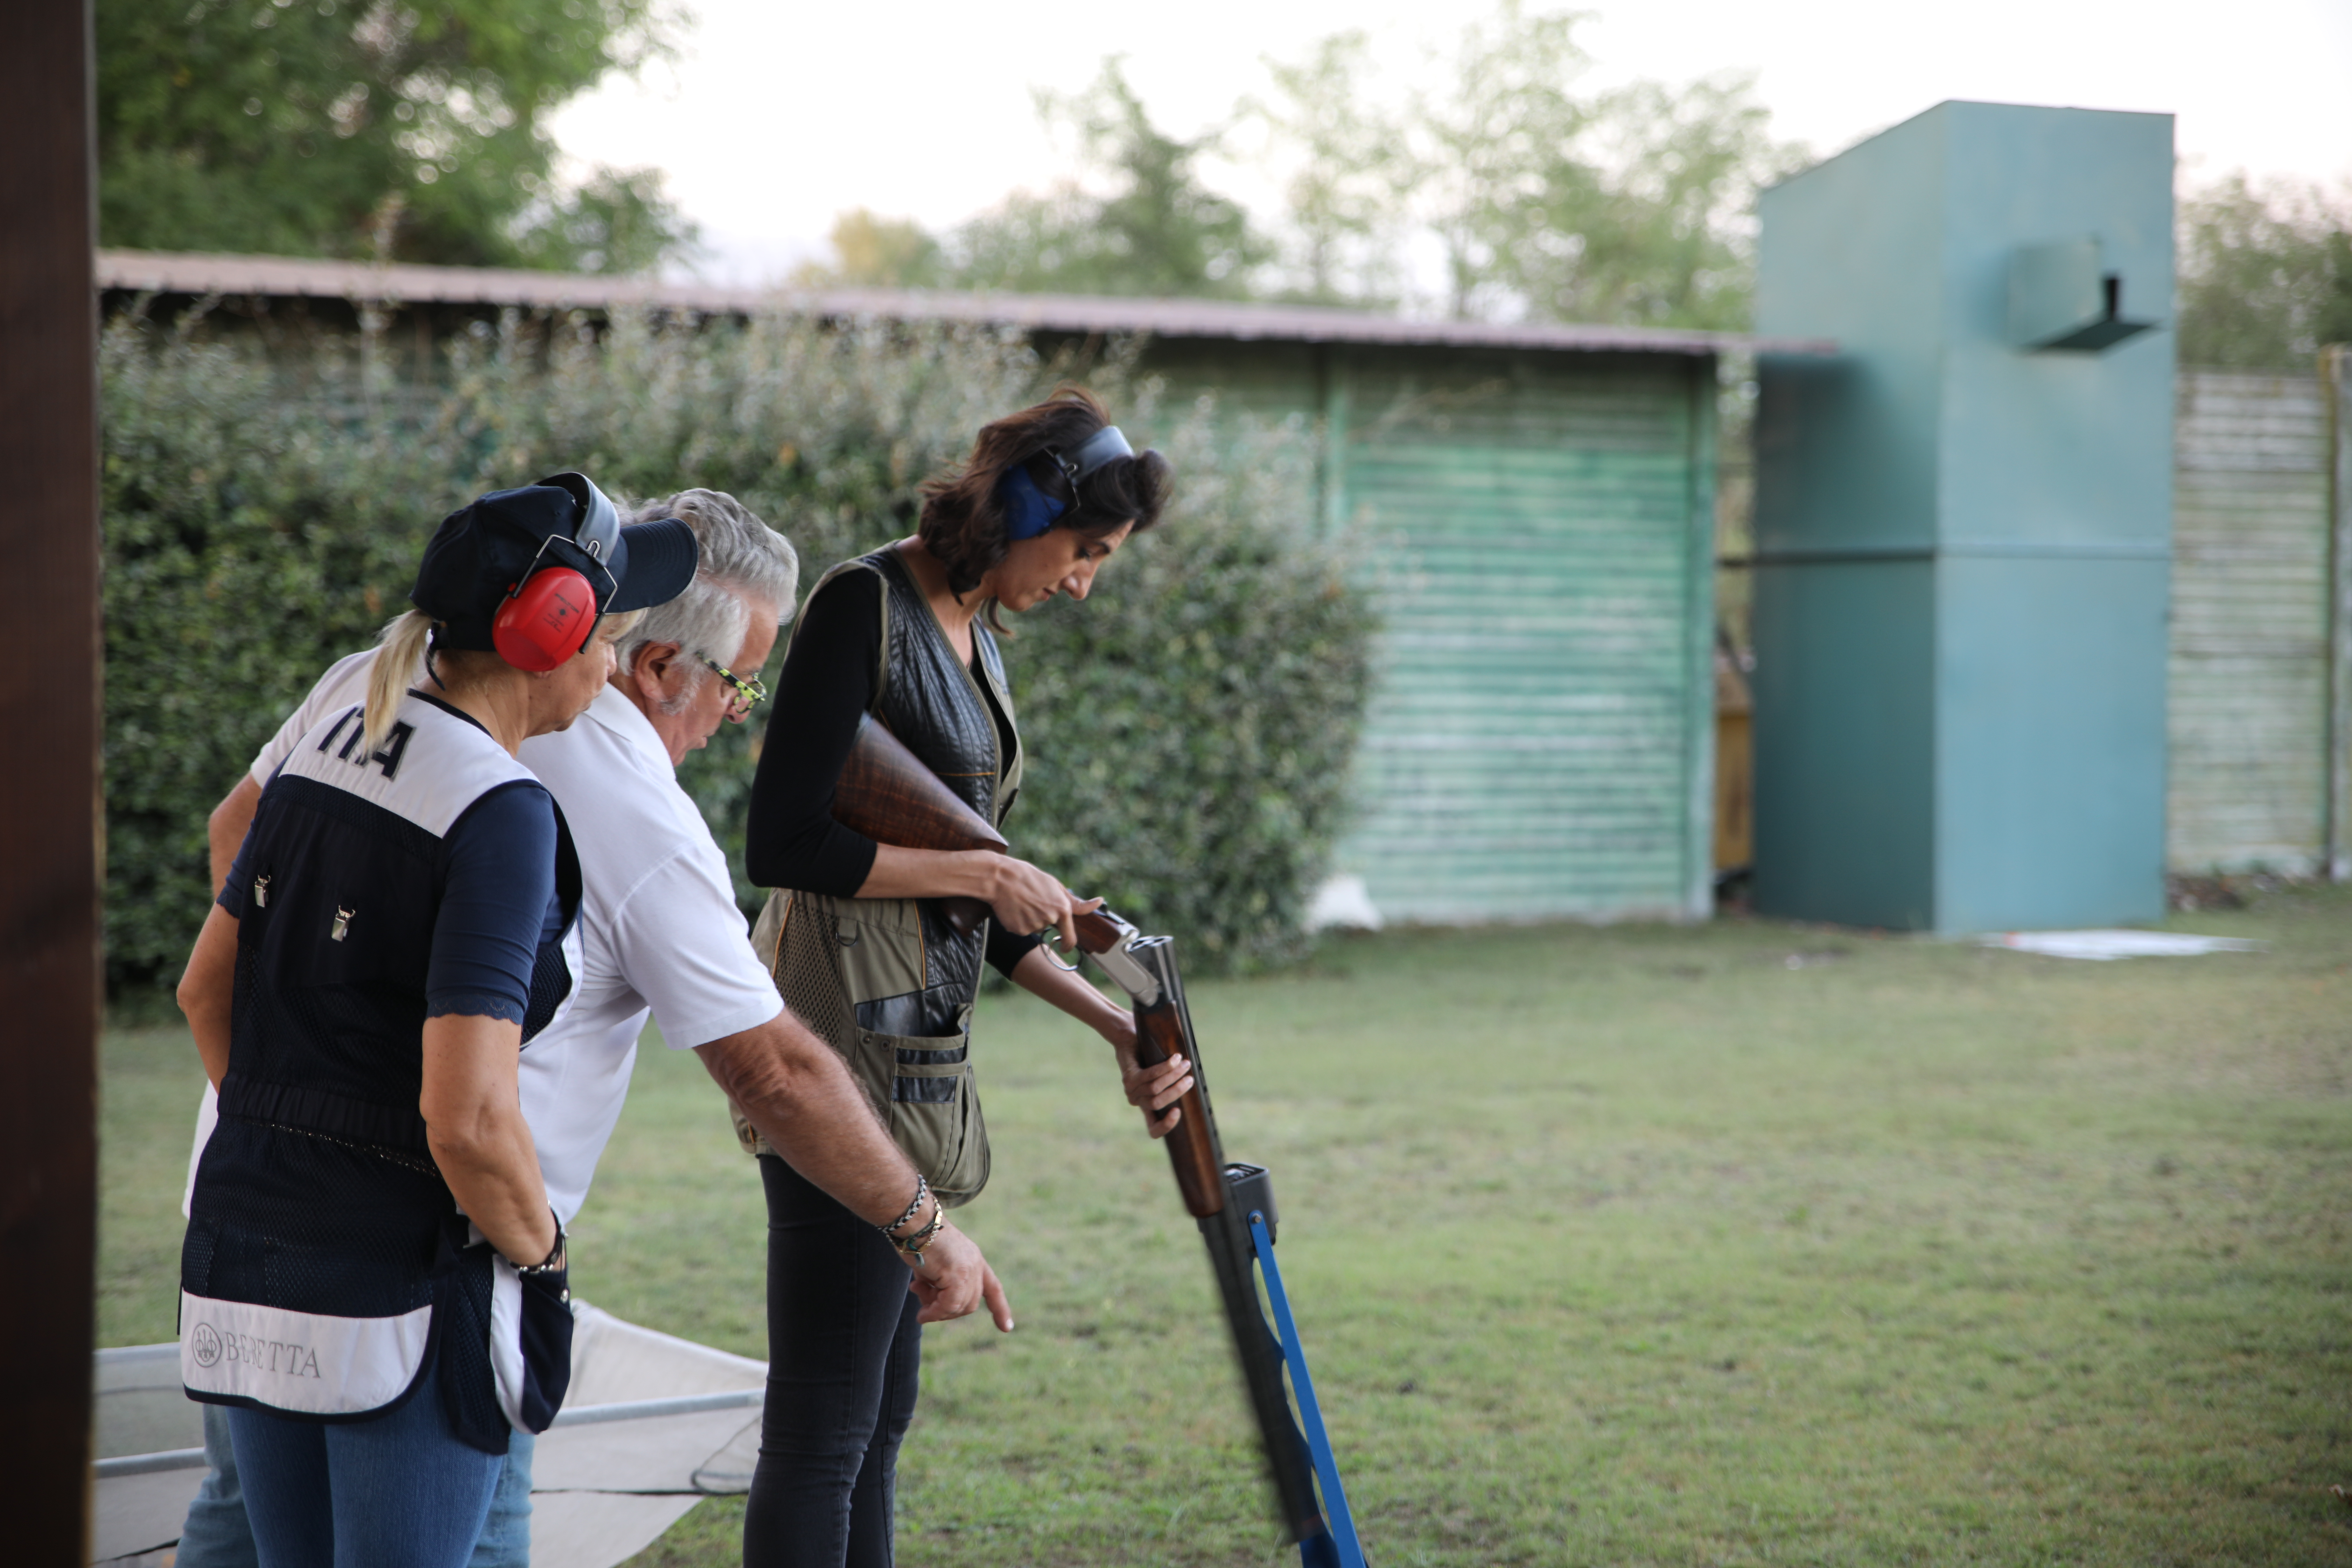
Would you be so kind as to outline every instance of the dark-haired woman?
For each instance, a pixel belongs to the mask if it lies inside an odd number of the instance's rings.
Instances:
[[[1117,1052],[1129,1097],[1162,1137],[1192,1080],[1181,1058],[1149,1070],[1135,1067],[1130,1016],[1046,953],[1039,933],[1058,926],[1069,952],[1075,916],[1088,909],[1047,871],[1003,853],[921,850],[877,843],[832,820],[833,790],[863,720],[875,717],[984,818],[1001,825],[1019,789],[1024,759],[994,631],[1000,608],[1024,613],[1060,595],[1084,601],[1097,573],[1133,534],[1156,523],[1168,489],[1168,464],[1156,451],[1135,453],[1092,395],[1074,389],[983,427],[966,463],[927,483],[917,535],[833,568],[813,591],[793,637],[750,806],[748,863],[753,880],[777,889],[756,933],[789,1006],[848,1059],[891,1131],[928,1180],[912,1218],[925,1223],[979,1193],[990,1163],[970,1057],[970,1022],[982,961],[1096,1030]],[[922,1302],[891,1238],[835,1203],[782,1162],[738,1117],[739,1133],[759,1159],[769,1206],[770,1381],[745,1531],[746,1568],[878,1568],[890,1563],[895,1458],[916,1403]],[[959,936],[938,902],[955,895],[982,900],[994,918]]]

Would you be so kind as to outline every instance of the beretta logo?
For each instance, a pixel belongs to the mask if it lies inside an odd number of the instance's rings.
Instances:
[[[209,1368],[225,1359],[265,1373],[320,1379],[321,1373],[315,1352],[303,1344],[266,1339],[241,1333],[220,1334],[208,1323],[200,1321],[189,1336],[194,1355],[199,1366]]]

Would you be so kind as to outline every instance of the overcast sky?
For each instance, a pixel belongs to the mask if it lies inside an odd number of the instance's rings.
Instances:
[[[1108,54],[1119,54],[1157,124],[1184,135],[1221,120],[1242,95],[1264,89],[1264,58],[1297,58],[1322,35],[1354,26],[1370,33],[1391,91],[1443,79],[1432,60],[1477,7],[1389,5],[1386,0],[1182,0],[1173,5],[1100,6],[908,0],[872,6],[784,0],[698,0],[681,60],[575,100],[553,121],[561,145],[582,160],[666,169],[673,194],[705,231],[704,275],[721,281],[766,282],[824,245],[835,214],[858,205],[944,228],[1020,186],[1042,188],[1068,171],[1066,157],[1038,124],[1032,88],[1082,89]],[[1754,71],[1778,135],[1830,153],[1948,98],[2173,112],[2189,185],[2237,168],[2352,187],[2352,0],[1984,0],[1931,7],[1877,0],[1647,0],[1596,6],[1579,37],[1595,59],[1594,83],[1643,77],[1676,82],[1723,70]],[[1264,210],[1272,186],[1244,165],[1213,172],[1217,184]]]

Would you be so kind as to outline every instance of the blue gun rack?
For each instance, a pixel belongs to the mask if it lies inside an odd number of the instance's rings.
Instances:
[[[1282,1349],[1325,1507],[1328,1533],[1303,1540],[1299,1543],[1303,1568],[1366,1568],[1365,1557],[1355,1530],[1343,1487],[1276,1257],[1264,1212],[1255,1210],[1248,1215],[1255,1252],[1273,1309]]]

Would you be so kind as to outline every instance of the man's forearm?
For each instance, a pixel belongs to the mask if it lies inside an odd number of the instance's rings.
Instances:
[[[226,1074],[231,1054],[232,1008],[238,921],[216,905],[209,910],[176,992],[176,1000],[189,1022],[208,1079],[216,1089]]]
[[[846,1207],[875,1224],[887,1223],[904,1212],[916,1189],[917,1173],[876,1117],[865,1094],[837,1054],[786,1011],[762,1026],[695,1047],[710,1076],[793,1168]]]
[[[262,788],[247,774],[213,809],[207,820],[207,838],[213,893],[218,894],[256,814]]]

